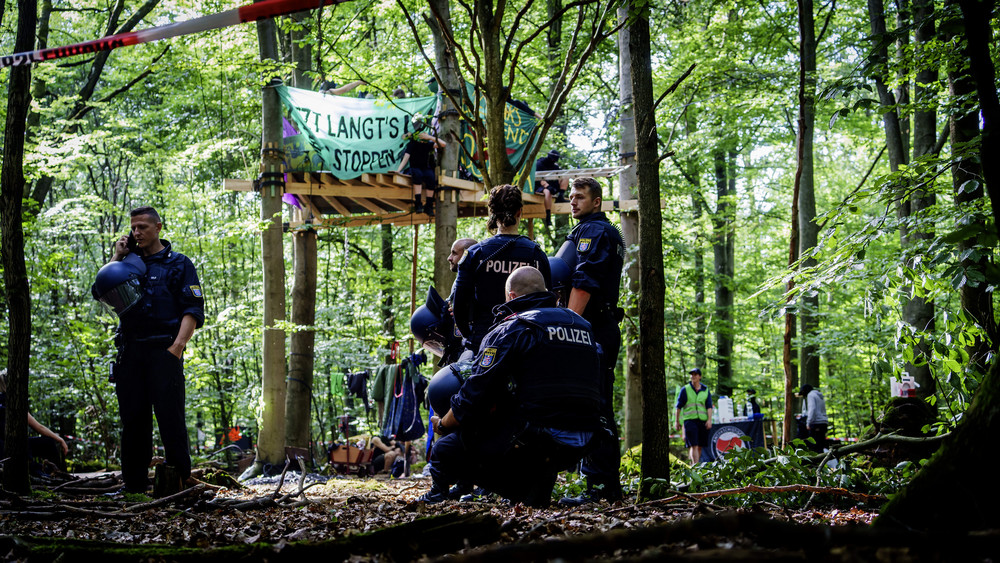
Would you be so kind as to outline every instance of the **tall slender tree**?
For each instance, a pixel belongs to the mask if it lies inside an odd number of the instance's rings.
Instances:
[[[8,85],[8,98],[3,150],[2,169],[0,173],[0,248],[7,305],[8,323],[7,391],[8,395],[4,457],[11,458],[4,463],[3,487],[11,492],[26,493],[30,490],[27,441],[28,391],[29,362],[31,347],[31,300],[25,256],[22,204],[25,192],[25,179],[23,167],[26,122],[30,102],[31,68],[28,64],[11,68]],[[34,49],[37,20],[37,0],[26,0],[18,4],[17,32],[14,47],[16,53]]]
[[[663,311],[664,295],[662,223],[659,186],[657,129],[655,121],[652,79],[652,63],[649,25],[650,7],[646,1],[629,2],[629,49],[635,119],[636,163],[638,181],[640,254],[639,261],[641,266],[639,315],[643,409],[643,454],[641,463],[642,485],[641,496],[648,496],[654,479],[669,480],[668,443],[669,438],[667,409],[659,408],[668,403],[664,375]]]
[[[264,310],[263,314],[262,373],[263,407],[256,462],[248,473],[263,471],[265,465],[279,465],[284,461],[286,372],[285,355],[285,332],[279,325],[285,318],[284,268],[281,212],[283,185],[282,157],[278,149],[282,130],[279,98],[272,84],[264,87],[262,92],[261,191],[261,220],[264,227],[261,237],[261,258],[263,265]],[[277,36],[273,19],[265,19],[256,22],[261,61],[278,63]]]

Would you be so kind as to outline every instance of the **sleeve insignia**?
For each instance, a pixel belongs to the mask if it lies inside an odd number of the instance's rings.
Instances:
[[[197,285],[191,285],[193,286],[189,286],[189,288],[193,296],[200,298],[204,296],[203,295],[201,288]]]
[[[493,363],[496,356],[497,348],[491,347],[483,350],[482,357],[480,361],[480,366],[486,368],[490,367]]]
[[[592,238],[581,238],[578,243],[577,248],[578,252],[585,252],[589,250],[591,246]]]

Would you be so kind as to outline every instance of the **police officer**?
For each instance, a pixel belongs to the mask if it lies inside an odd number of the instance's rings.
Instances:
[[[493,324],[493,308],[504,302],[504,285],[509,274],[518,267],[528,265],[537,269],[542,273],[546,287],[550,287],[551,281],[548,259],[539,245],[527,237],[517,234],[522,210],[521,190],[511,185],[499,185],[491,190],[488,203],[489,215],[487,229],[496,235],[469,247],[459,262],[458,273],[453,291],[453,307],[455,323],[471,350],[478,352],[481,340]]]
[[[465,478],[512,500],[538,506],[548,505],[557,472],[577,462],[599,428],[600,380],[598,351],[588,322],[568,309],[557,307],[555,295],[547,291],[542,273],[532,267],[520,267],[510,275],[505,290],[508,301],[496,308],[498,322],[485,337],[468,378],[451,400],[451,409],[440,419],[431,419],[437,433],[445,435],[435,444],[431,457],[432,490],[420,498],[428,503],[446,500],[450,486]]]
[[[612,403],[613,395],[614,371],[621,342],[621,335],[618,324],[622,320],[623,310],[618,305],[624,257],[624,243],[620,233],[601,211],[602,197],[601,185],[591,178],[577,178],[573,183],[569,196],[572,216],[580,222],[571,232],[559,254],[574,262],[568,306],[591,323],[595,337],[601,348],[602,396],[601,413],[614,436],[613,440],[603,440],[583,463],[582,470],[588,481],[588,490],[582,497],[561,499],[563,505],[576,505],[602,498],[613,502],[621,499],[622,494],[619,476],[620,455]]]
[[[131,251],[140,255],[147,269],[141,284],[143,296],[129,312],[121,316],[116,339],[119,350],[114,372],[122,429],[121,462],[125,491],[143,493],[148,487],[147,470],[152,457],[152,424],[151,411],[155,413],[165,452],[166,462],[182,481],[188,478],[191,466],[185,417],[185,393],[182,358],[184,350],[195,330],[205,322],[203,292],[193,264],[186,256],[173,251],[169,241],[161,239],[162,221],[153,207],[140,207],[131,211],[131,231],[116,242],[113,261],[122,261]]]

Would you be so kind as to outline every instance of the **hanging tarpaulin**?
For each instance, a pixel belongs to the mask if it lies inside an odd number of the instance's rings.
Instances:
[[[344,2],[348,0],[264,0],[246,6],[193,19],[138,31],[117,34],[94,40],[63,46],[13,54],[0,57],[0,68],[30,64],[82,54],[111,50],[122,47],[146,43],[163,39],[206,31],[317,8],[321,6]]]
[[[534,184],[534,162],[527,159],[525,155],[531,153],[538,141],[532,134],[540,121],[535,116],[520,109],[508,102],[505,106],[504,123],[506,150],[510,162],[516,167],[518,162],[522,162],[521,168],[516,170],[517,177],[527,175],[523,191],[532,192]],[[464,149],[460,152],[459,165],[466,170],[478,181],[482,181],[482,173],[474,162],[479,156],[479,147],[473,131],[463,119],[462,126],[462,138]],[[481,119],[486,119],[486,99],[480,96],[479,111]],[[469,98],[474,99],[475,92],[471,83],[465,82]]]
[[[411,117],[415,114],[430,115],[435,110],[436,96],[385,100],[328,95],[281,85],[276,87],[286,116],[284,144],[287,171],[328,172],[341,179],[356,178],[366,173],[383,173],[395,169],[401,159],[407,141],[406,136],[414,132]]]

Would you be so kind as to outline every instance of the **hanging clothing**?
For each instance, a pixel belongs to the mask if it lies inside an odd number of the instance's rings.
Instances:
[[[383,435],[393,437],[398,441],[408,441],[420,437],[424,432],[425,428],[420,412],[420,406],[427,383],[415,365],[408,357],[400,363],[392,380],[392,396],[386,404],[385,419],[382,428]]]
[[[347,382],[348,390],[350,394],[362,399],[365,407],[366,414],[371,411],[371,406],[369,402],[368,390],[367,386],[370,375],[370,371],[366,369],[360,372],[352,373],[347,373]]]

